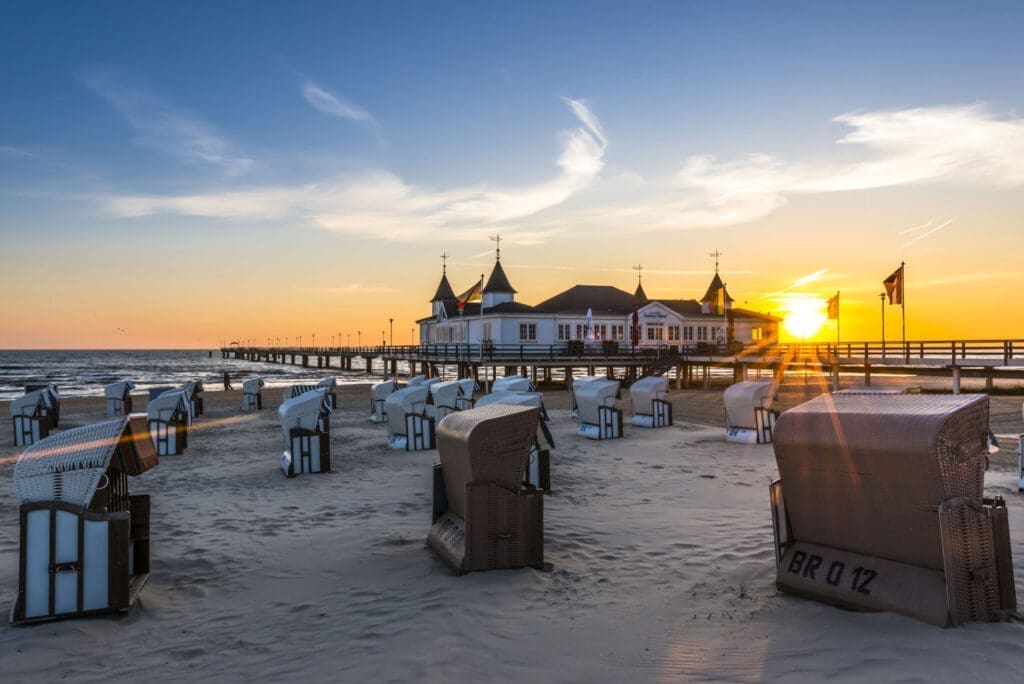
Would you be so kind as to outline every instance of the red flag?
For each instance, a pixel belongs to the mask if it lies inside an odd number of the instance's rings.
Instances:
[[[882,282],[889,298],[889,304],[903,304],[904,265],[902,265]]]
[[[829,299],[827,303],[828,319],[838,320],[839,316],[839,291],[833,297]]]
[[[483,278],[466,291],[457,297],[457,307],[459,311],[463,310],[466,303],[476,301],[482,301]]]

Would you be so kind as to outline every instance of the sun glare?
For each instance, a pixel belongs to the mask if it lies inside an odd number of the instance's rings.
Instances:
[[[813,338],[820,330],[827,319],[825,311],[825,301],[815,298],[809,298],[793,297],[788,299],[785,305],[786,314],[783,320],[783,326],[790,335],[801,340]]]

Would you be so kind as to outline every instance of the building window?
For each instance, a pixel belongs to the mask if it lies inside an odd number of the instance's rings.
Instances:
[[[521,341],[536,341],[536,324],[532,324],[521,323],[519,326],[520,334],[519,336]]]
[[[752,329],[752,341],[759,341],[763,339],[763,329],[760,327],[756,327]]]
[[[585,330],[586,326],[583,324],[576,324],[576,334],[575,338],[580,340],[585,339]]]
[[[680,337],[680,326],[676,325],[668,326],[668,341],[679,341]]]
[[[660,323],[656,325],[647,325],[647,340],[651,341],[663,339],[663,327]]]
[[[491,322],[485,322],[483,326],[483,335],[485,340],[489,340],[493,338],[492,337]]]
[[[707,327],[703,326],[699,326],[697,329],[697,341],[707,341],[708,337],[708,331]]]
[[[607,339],[607,325],[602,324],[600,325],[594,325],[594,336],[595,340],[599,341]]]
[[[694,326],[683,326],[683,339],[686,341],[694,341]]]
[[[558,324],[558,341],[566,341],[572,339],[571,334],[571,324]]]
[[[611,339],[616,340],[624,340],[624,325],[611,325],[612,335]]]

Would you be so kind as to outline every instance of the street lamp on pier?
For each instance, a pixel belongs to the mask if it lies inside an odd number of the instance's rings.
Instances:
[[[389,345],[393,347],[393,318],[389,318],[389,326],[390,332]]]

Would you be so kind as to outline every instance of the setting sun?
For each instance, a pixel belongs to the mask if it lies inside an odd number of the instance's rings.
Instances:
[[[827,319],[825,311],[825,303],[822,299],[807,297],[790,297],[785,304],[786,313],[783,320],[783,326],[788,333],[794,337],[802,340],[814,337],[820,330]]]

